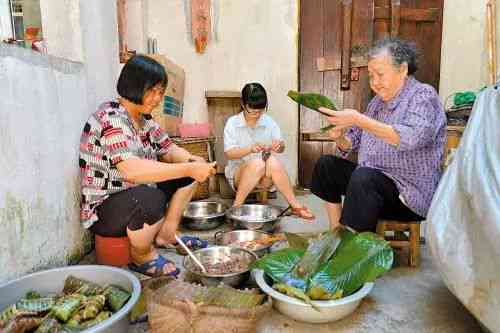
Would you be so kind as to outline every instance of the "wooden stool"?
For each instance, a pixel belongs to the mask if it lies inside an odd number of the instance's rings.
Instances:
[[[268,191],[266,190],[261,190],[263,191],[256,192],[256,196],[258,201],[263,204],[267,204],[268,200]]]
[[[408,265],[412,267],[418,267],[420,259],[420,221],[413,221],[407,222],[387,220],[379,220],[376,231],[381,236],[388,240],[392,248],[408,248],[409,253],[408,258]],[[386,236],[385,231],[394,231],[394,236]],[[409,237],[404,233],[407,231],[409,232]]]

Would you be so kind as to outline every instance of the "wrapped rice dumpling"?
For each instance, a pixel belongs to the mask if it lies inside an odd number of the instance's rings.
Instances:
[[[74,328],[79,328],[81,324],[83,321],[83,309],[82,309],[77,312],[70,318],[66,324],[67,327]]]
[[[51,310],[53,315],[63,322],[67,322],[72,316],[79,308],[83,300],[84,300],[81,295],[73,294],[74,295],[65,296],[58,300]]]
[[[130,297],[132,295],[127,291],[126,291],[119,287],[112,285],[108,285],[105,289],[103,294],[105,295],[107,304],[108,304],[111,309],[115,312],[119,310],[123,307]]]
[[[1,313],[0,311],[0,325],[8,321],[15,316],[17,312],[17,308],[15,304],[13,304],[4,309]]]
[[[83,279],[80,279],[70,275],[66,278],[63,290],[63,293],[68,295],[71,294],[81,294],[87,296],[92,296],[104,293],[103,292],[103,288],[97,284]]]
[[[42,318],[22,315],[19,315],[11,319],[10,319],[6,326],[2,328],[1,332],[10,333],[18,333],[29,332],[37,327],[41,324]]]
[[[34,333],[60,333],[62,330],[62,325],[54,318],[49,317],[44,319],[40,325]]]
[[[19,300],[16,304],[17,309],[24,311],[28,311],[32,312],[41,313],[45,312],[51,309],[51,308],[55,303],[55,299],[51,297],[44,297],[46,298],[25,299],[27,298]]]
[[[82,313],[82,316],[84,320],[92,319],[96,317],[99,312],[103,309],[106,301],[106,299],[104,295],[97,295],[91,297],[85,302],[85,306]]]
[[[43,297],[38,292],[31,290],[32,291],[28,291],[25,296],[25,299],[35,299]]]
[[[94,319],[83,322],[81,328],[86,329],[96,325],[100,323],[109,318],[112,314],[110,311],[103,311],[99,313]]]

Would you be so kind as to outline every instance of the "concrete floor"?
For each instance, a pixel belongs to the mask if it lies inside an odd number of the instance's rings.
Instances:
[[[364,300],[354,314],[340,321],[327,324],[308,324],[295,321],[282,315],[274,309],[259,322],[257,333],[287,333],[310,332],[320,333],[327,332],[412,332],[466,333],[481,332],[480,328],[475,319],[448,290],[442,281],[431,259],[430,254],[425,245],[422,245],[422,265],[416,269],[412,269],[403,264],[396,267],[377,281],[373,290]],[[321,202],[317,197],[307,194],[300,197],[301,202],[307,205],[317,216],[317,221],[313,223],[303,222],[291,217],[284,217],[280,223],[281,231],[300,232],[316,232],[326,230],[328,226],[326,215]],[[147,323],[131,325],[129,333],[149,332]],[[161,252],[174,260],[182,270],[181,257],[169,252]],[[270,203],[284,205],[284,200],[279,196]],[[397,261],[404,262],[405,254],[397,254]],[[214,231],[209,234],[199,234],[207,239]]]

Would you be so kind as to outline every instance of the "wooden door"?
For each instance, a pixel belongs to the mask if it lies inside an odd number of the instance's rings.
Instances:
[[[300,6],[300,48],[299,89],[303,91],[318,92],[329,97],[341,108],[353,108],[363,112],[372,96],[370,90],[368,80],[366,52],[376,40],[392,35],[416,42],[417,46],[421,50],[420,68],[416,75],[417,79],[433,85],[437,90],[439,83],[439,77],[443,0],[304,0]],[[319,128],[328,125],[324,117],[301,106],[299,120],[299,185],[308,189],[315,163],[322,154],[332,154],[336,146],[326,135],[319,133]]]

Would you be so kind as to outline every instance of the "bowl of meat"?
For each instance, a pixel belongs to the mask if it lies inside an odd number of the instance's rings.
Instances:
[[[209,286],[219,285],[221,283],[234,287],[241,285],[249,279],[250,275],[250,265],[257,259],[257,255],[252,252],[242,248],[223,246],[215,246],[198,250],[193,252],[195,256],[202,264],[205,268],[207,272],[203,272],[190,256],[184,257],[183,265],[185,269],[204,285]]]

